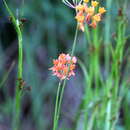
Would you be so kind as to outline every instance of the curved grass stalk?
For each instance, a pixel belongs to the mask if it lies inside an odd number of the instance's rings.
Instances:
[[[17,85],[15,93],[15,109],[13,115],[14,116],[13,119],[13,130],[18,130],[20,119],[19,120],[20,116],[20,112],[21,100],[21,96],[22,90],[19,89],[23,87],[21,83],[20,85],[19,79],[20,80],[22,79],[22,75],[23,69],[22,71],[23,65],[23,54],[22,39],[22,32],[19,25],[20,25],[19,20],[15,18],[15,17],[10,9],[7,4],[5,0],[3,0],[3,2],[7,11],[8,12],[10,16],[15,29],[17,33],[18,39],[18,76],[17,76],[18,78]]]

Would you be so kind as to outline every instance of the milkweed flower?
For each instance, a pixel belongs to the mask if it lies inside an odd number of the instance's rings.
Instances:
[[[76,66],[75,63],[76,65],[77,59],[74,55],[72,58],[69,54],[65,54],[63,53],[59,55],[58,59],[53,60],[53,67],[49,68],[49,70],[52,70],[53,75],[57,76],[60,80],[62,80],[66,78],[69,79],[70,77],[75,75],[74,71]]]
[[[91,4],[94,8],[95,7],[100,3],[96,1],[92,1]]]
[[[68,0],[62,0],[64,4],[70,7],[71,8],[75,9],[76,13],[75,19],[77,20],[78,26],[80,30],[84,32],[85,28],[85,24],[87,24],[92,27],[95,28],[97,27],[97,25],[101,20],[102,15],[106,12],[105,8],[103,7],[99,7],[99,9],[98,7],[99,3],[99,2],[92,0],[91,3],[92,4],[89,4],[89,0],[80,0],[78,3],[78,0],[71,0],[71,2]],[[97,11],[97,7],[98,9]]]

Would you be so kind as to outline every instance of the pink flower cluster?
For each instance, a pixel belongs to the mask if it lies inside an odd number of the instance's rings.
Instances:
[[[65,54],[63,53],[59,55],[58,59],[54,60],[53,61],[54,66],[49,69],[52,70],[53,74],[54,75],[55,75],[61,80],[66,79],[64,78],[70,79],[68,78],[75,75],[74,70],[76,66],[77,65],[75,65],[77,61],[76,57],[72,57],[68,54]]]

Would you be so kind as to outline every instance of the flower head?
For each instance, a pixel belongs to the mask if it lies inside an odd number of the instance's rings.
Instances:
[[[99,13],[102,14],[106,12],[105,8],[104,7],[100,7],[99,9]]]
[[[92,1],[91,4],[94,8],[95,7],[100,3],[96,1]]]
[[[80,5],[82,4],[76,6],[76,8],[77,11],[84,11],[85,7],[84,9],[84,5]]]
[[[84,22],[85,17],[83,15],[77,14],[75,18],[76,18],[76,20],[80,23]]]
[[[64,3],[68,6],[76,10],[76,14],[75,18],[77,21],[79,29],[84,32],[85,24],[87,24],[94,28],[96,28],[97,24],[101,21],[102,13],[103,15],[106,11],[104,7],[98,7],[100,8],[96,7],[99,5],[99,2],[93,0],[91,1],[91,5],[89,6],[88,4],[89,0],[79,0],[79,3],[78,0],[72,0],[71,2],[68,0],[63,0]],[[95,8],[98,8],[98,12],[97,13]]]
[[[87,14],[91,15],[91,17],[94,13],[95,12],[94,7],[87,7],[89,8],[85,8],[87,9],[85,10]]]
[[[65,54],[63,53],[59,55],[58,59],[54,60],[53,61],[54,66],[49,69],[50,70],[52,70],[53,74],[54,75],[55,75],[61,80],[66,79],[64,78],[70,79],[68,78],[75,75],[74,70],[76,66],[77,65],[75,65],[77,61],[76,57],[72,57],[68,54]]]
[[[93,16],[92,19],[96,22],[100,22],[101,20],[101,15],[99,14],[97,14]]]

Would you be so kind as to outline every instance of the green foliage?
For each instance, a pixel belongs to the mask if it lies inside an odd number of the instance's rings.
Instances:
[[[127,8],[130,3],[126,0],[117,0],[115,1],[107,0],[100,3],[107,8],[107,12],[103,20],[96,29],[91,29],[86,26],[85,29],[85,33],[80,32],[78,35],[75,53],[79,60],[78,61],[76,76],[75,78],[69,81],[66,87],[63,102],[61,109],[61,114],[59,118],[59,130],[129,130],[130,114],[129,108],[130,104],[129,79],[129,59],[130,55],[129,50],[129,20],[130,15]],[[58,80],[54,77],[51,76],[51,72],[47,69],[52,66],[52,60],[56,58],[58,54],[64,52],[66,53],[71,51],[76,24],[74,17],[75,15],[74,11],[65,6],[61,1],[47,0],[32,0],[24,1],[22,0],[21,2],[11,1],[8,4],[16,18],[26,18],[28,21],[21,25],[21,28],[23,32],[23,46],[24,52],[23,59],[23,78],[26,83],[25,88],[31,87],[31,91],[26,90],[23,94],[20,119],[21,129],[28,130],[50,130],[53,126],[54,106]],[[14,88],[16,80],[17,59],[12,57],[9,62],[10,66],[8,67],[4,66],[8,63],[6,60],[9,56],[7,52],[11,52],[16,56],[15,48],[9,45],[7,50],[3,49],[3,42],[0,37],[0,106],[0,126],[3,124],[9,128],[11,127],[13,112],[14,92]],[[76,88],[78,84],[75,83],[76,77],[82,80],[78,80],[82,94],[80,101],[77,100],[64,105],[64,101],[70,96],[70,100],[77,97],[79,93],[79,91],[75,92],[77,96],[73,96],[74,90],[68,92],[66,91],[67,87],[72,87],[72,84]],[[74,114],[70,113],[66,114],[66,108],[74,110]],[[79,102],[75,111],[75,102]],[[70,103],[73,105],[69,108]],[[7,120],[7,124],[3,122]],[[12,36],[10,34],[7,38]]]

